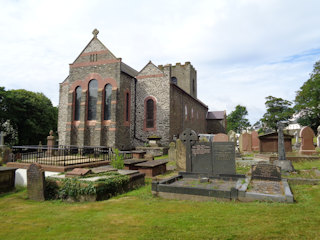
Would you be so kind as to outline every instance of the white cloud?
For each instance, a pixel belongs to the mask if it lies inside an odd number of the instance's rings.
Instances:
[[[161,64],[191,61],[198,72],[198,97],[209,106],[211,110],[226,110],[230,113],[237,104],[247,106],[251,122],[258,120],[264,112],[265,97],[269,95],[294,100],[295,93],[308,77],[314,62],[319,59],[320,33],[316,27],[320,19],[318,12],[320,2],[315,0],[298,1],[280,0],[261,1],[255,0],[205,1],[175,1],[171,0],[159,1],[94,1],[79,0],[66,1],[32,0],[16,1],[2,0],[0,11],[0,53],[0,86],[4,86],[8,89],[19,88],[43,92],[57,105],[59,84],[68,76],[68,64],[73,62],[91,38],[91,31],[96,27],[100,30],[99,39],[118,57],[122,57],[124,62],[139,70],[150,60],[157,64]]]

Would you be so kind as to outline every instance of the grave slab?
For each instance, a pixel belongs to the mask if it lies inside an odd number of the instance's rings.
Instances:
[[[281,179],[281,168],[278,166],[273,165],[271,164],[259,163],[259,164],[251,166],[251,178],[254,179],[269,180],[276,181],[280,181]]]
[[[91,170],[86,168],[76,168],[71,171],[66,173],[66,177],[70,177],[83,176],[91,172]]]
[[[103,166],[94,168],[91,169],[92,173],[99,173],[108,172],[117,171],[117,169],[112,167],[113,166],[108,165],[107,166]]]

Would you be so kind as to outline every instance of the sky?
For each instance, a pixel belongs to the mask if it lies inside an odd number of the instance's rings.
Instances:
[[[208,106],[210,111],[226,110],[228,115],[239,104],[247,108],[249,121],[253,124],[266,113],[265,102],[267,96],[280,97],[287,100],[293,101],[298,90],[309,77],[315,62],[320,60],[320,0],[314,0],[181,0],[164,0],[160,1],[142,0],[103,1],[95,0],[0,0],[0,85],[7,89],[23,89],[44,93],[56,107],[59,103],[59,84],[68,76],[69,64],[73,62],[91,39],[93,28],[100,30],[98,37],[111,52],[122,59],[128,65],[139,71],[151,60],[155,65],[182,63],[190,61],[197,71],[198,87],[198,98]]]

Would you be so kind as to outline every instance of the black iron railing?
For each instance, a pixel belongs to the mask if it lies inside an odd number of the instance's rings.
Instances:
[[[115,157],[115,153],[110,148],[102,146],[84,146],[80,147],[76,146],[43,146],[16,146],[12,147],[12,152],[14,153],[14,157],[13,161],[17,162],[28,163],[37,163],[46,165],[63,166],[79,164],[87,163],[91,163],[101,161],[111,161]],[[118,153],[123,155],[125,159],[132,158],[131,152],[120,152]]]

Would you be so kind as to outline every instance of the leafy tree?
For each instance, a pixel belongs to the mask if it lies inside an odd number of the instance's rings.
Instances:
[[[7,135],[6,140],[9,144],[27,145],[38,144],[41,140],[44,144],[46,141],[46,137],[51,129],[55,131],[57,126],[57,108],[52,106],[51,101],[46,96],[41,93],[36,93],[25,90],[11,90],[5,91],[3,87],[0,92],[0,99],[2,99],[1,103],[5,113],[1,118],[0,122],[7,122],[17,135],[14,138],[11,133]]]
[[[245,106],[237,105],[234,111],[231,112],[227,117],[227,132],[229,132],[231,130],[235,131],[237,133],[241,133],[242,130],[245,129],[250,126],[249,120],[246,118],[244,117],[248,115],[248,112]]]
[[[272,129],[277,130],[277,122],[281,121],[285,121],[289,120],[292,116],[294,112],[293,108],[291,108],[292,102],[281,98],[277,98],[272,96],[265,97],[267,101],[265,103],[267,112],[263,115],[263,118],[260,118],[261,122],[265,123],[266,127]]]
[[[297,93],[295,100],[295,105],[294,109],[299,113],[299,118],[297,122],[304,126],[309,126],[316,132],[317,127],[320,125],[320,60],[314,64],[314,69],[310,75],[310,79],[305,82]]]

